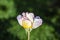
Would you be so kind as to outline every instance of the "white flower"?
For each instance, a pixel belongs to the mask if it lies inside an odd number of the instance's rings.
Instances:
[[[21,26],[26,29],[34,29],[42,25],[42,19],[38,16],[34,17],[34,14],[32,13],[27,13],[29,12],[24,13],[23,11],[22,15],[18,15],[17,18],[18,21]]]

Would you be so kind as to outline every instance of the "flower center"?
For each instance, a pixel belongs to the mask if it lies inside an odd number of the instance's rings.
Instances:
[[[28,28],[32,28],[32,24],[31,21],[27,20],[23,20],[22,22],[23,28],[26,28],[24,29]]]

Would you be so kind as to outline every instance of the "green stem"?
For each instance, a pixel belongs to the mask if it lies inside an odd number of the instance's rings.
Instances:
[[[28,30],[28,40],[30,40],[30,30]]]

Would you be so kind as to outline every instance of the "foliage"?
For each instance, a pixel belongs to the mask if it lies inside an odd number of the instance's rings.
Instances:
[[[60,27],[59,29],[60,25],[60,17],[59,19],[60,15],[60,8],[58,7],[60,7],[59,3],[60,3],[58,0],[0,0],[0,40],[27,40],[27,36],[25,31],[22,26],[19,25],[16,19],[16,17],[17,15],[22,13],[23,12],[32,12],[36,15],[38,16],[39,15],[43,20],[43,25],[42,25],[36,29],[32,30],[31,35],[31,40],[59,40],[60,38]]]
[[[10,0],[0,0],[0,19],[4,18],[7,19],[11,17],[17,16],[16,15],[16,11],[15,13],[16,9],[14,7],[14,2],[12,0],[8,1]]]

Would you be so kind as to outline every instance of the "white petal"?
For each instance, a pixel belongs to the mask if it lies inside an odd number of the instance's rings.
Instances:
[[[17,19],[21,19],[22,17],[23,16],[19,15],[18,14]]]
[[[36,18],[35,17],[33,25],[33,29],[34,29],[42,25],[42,19],[38,18],[40,19]]]
[[[34,15],[33,13],[29,13],[29,17],[30,15],[33,19]]]
[[[26,17],[27,16],[29,20],[33,22],[34,14],[32,13],[26,13]]]
[[[17,18],[18,22],[22,27],[22,21],[23,19],[21,15],[18,15]]]

